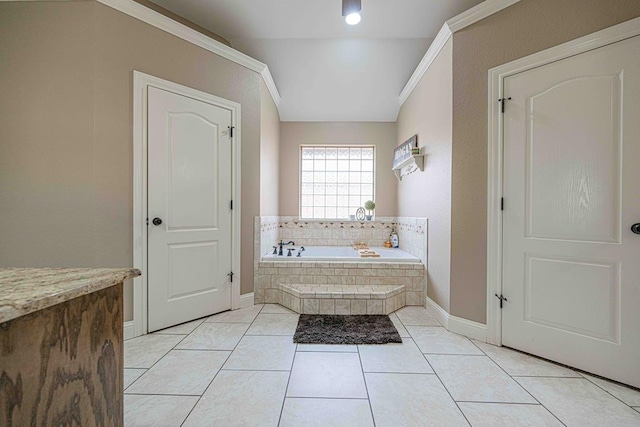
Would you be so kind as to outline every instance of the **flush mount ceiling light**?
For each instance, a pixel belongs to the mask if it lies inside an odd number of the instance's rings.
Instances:
[[[360,13],[361,9],[361,0],[342,0],[342,15],[345,19],[346,23],[350,25],[355,25],[359,23],[361,19]]]

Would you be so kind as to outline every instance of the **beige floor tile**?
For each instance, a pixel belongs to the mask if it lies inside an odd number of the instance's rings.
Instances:
[[[166,334],[183,335],[187,335],[194,331],[197,327],[205,321],[204,317],[203,319],[199,319],[194,321],[188,322],[175,326],[158,331],[153,333],[158,334]]]
[[[364,399],[338,399],[286,398],[279,427],[368,427],[374,425],[368,400]]]
[[[439,322],[429,314],[425,308],[420,306],[406,306],[395,312],[398,317],[405,326],[441,326]]]
[[[127,393],[146,394],[197,395],[201,395],[224,363],[231,352],[225,351],[172,350],[127,389]]]
[[[503,347],[496,346],[474,340],[474,343],[486,354],[500,366],[510,375],[515,376],[542,376],[565,377],[579,377],[580,375],[574,371],[558,365]]]
[[[297,327],[299,315],[287,314],[263,314],[261,313],[255,320],[247,332],[247,335],[282,335],[293,336]]]
[[[128,427],[171,427],[180,426],[198,400],[197,396],[171,396],[149,395],[124,395],[124,425]]]
[[[609,381],[585,374],[581,374],[587,379],[611,394],[630,406],[640,406],[640,391]]]
[[[288,397],[349,398],[363,398],[367,397],[360,361],[358,354],[352,353],[302,352],[297,352],[295,358],[287,393]]]
[[[624,404],[586,379],[570,378],[549,378],[519,377],[515,379],[561,421],[568,426],[605,426],[610,427],[621,426],[640,426],[640,414]]]
[[[469,422],[474,427],[559,427],[564,426],[552,414],[541,405],[527,404],[478,403],[475,402],[462,402],[458,404]]]
[[[456,401],[469,401],[503,403],[538,403],[524,389],[486,356],[442,355],[427,355],[427,359],[448,390]]]
[[[239,323],[213,323],[205,322],[198,327],[177,346],[176,349],[209,350],[233,350],[244,334],[249,326],[249,324]]]
[[[277,426],[282,406],[289,375],[289,372],[263,371],[226,371],[222,370],[216,377],[185,422],[183,426],[249,426],[264,427]]]
[[[433,373],[433,371],[412,339],[408,338],[404,338],[402,344],[368,345],[360,345],[358,346],[364,372],[416,373]]]
[[[244,336],[231,356],[224,365],[223,369],[256,370],[290,370],[296,349],[296,344],[294,344],[290,336]]]
[[[149,368],[160,359],[182,340],[186,336],[182,335],[172,335],[150,334],[128,340],[124,342],[124,368]]]
[[[262,309],[261,313],[270,314],[298,314],[278,304],[265,304],[263,309]]]
[[[422,352],[428,354],[456,354],[479,355],[484,355],[468,338],[448,331],[442,327],[411,326],[407,326],[408,331]]]
[[[357,345],[350,345],[328,344],[297,344],[297,352],[344,352],[357,353],[358,351]]]
[[[145,372],[146,372],[146,369],[125,368],[124,371],[124,390],[128,387],[136,380]]]
[[[437,377],[432,374],[401,374],[379,373],[366,373],[365,376],[375,422],[377,427],[447,426],[447,427],[468,425],[460,411]]]
[[[258,304],[246,308],[228,311],[218,314],[212,316],[206,319],[206,322],[227,323],[252,323],[262,308],[262,304]]]
[[[410,336],[408,332],[398,317],[395,313],[392,313],[389,315],[390,319],[398,331],[398,332],[402,338],[406,337],[410,337]]]

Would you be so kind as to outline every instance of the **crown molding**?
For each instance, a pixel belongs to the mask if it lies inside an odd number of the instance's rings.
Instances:
[[[522,0],[485,0],[485,1],[470,9],[448,20],[446,23],[449,27],[452,33],[454,33],[467,27],[479,21],[521,1]]]
[[[398,97],[400,106],[402,106],[436,58],[451,36],[452,34],[446,22],[441,28],[436,37],[431,44],[429,48],[408,81]]]
[[[398,98],[400,106],[403,105],[440,52],[453,33],[457,32],[522,0],[485,0],[485,1],[445,22],[427,51],[401,92]]]
[[[281,98],[277,88],[267,65],[222,43],[157,12],[131,0],[97,0],[98,2],[139,20],[222,57],[260,74],[263,78],[276,106],[279,106]]]

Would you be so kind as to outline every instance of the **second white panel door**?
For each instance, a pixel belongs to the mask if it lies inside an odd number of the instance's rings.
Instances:
[[[231,111],[205,102],[149,86],[148,95],[148,294],[148,328],[150,332],[222,311],[231,309],[231,286],[228,275],[231,270],[231,141],[229,129],[231,125]]]
[[[640,387],[640,236],[631,231],[632,224],[640,222],[640,198],[637,191],[640,177],[640,36],[505,78],[504,94],[512,99],[507,103],[504,118],[504,186],[505,208],[503,219],[504,237],[503,276],[505,303],[503,314],[503,344],[632,385]]]

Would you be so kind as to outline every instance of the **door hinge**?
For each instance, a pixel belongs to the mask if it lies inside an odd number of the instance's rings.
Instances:
[[[146,225],[149,225],[149,218],[146,218]]]
[[[230,203],[230,210],[233,210],[233,200],[231,200]]]
[[[501,198],[501,204],[500,202],[501,210],[502,211],[504,211],[504,198]]]
[[[229,131],[230,138],[233,138],[234,131],[235,127],[234,126],[230,126],[228,127]]]
[[[501,294],[502,295],[495,294],[495,295],[500,301],[500,309],[504,308],[503,307],[503,303],[504,301],[508,301],[506,297],[505,297]]]
[[[231,272],[227,274],[230,278],[230,282],[233,283],[233,278],[234,274],[235,273]]]
[[[501,104],[501,112],[504,113],[505,111],[505,101],[511,100],[513,98],[510,97],[506,98],[502,98],[497,101]]]

